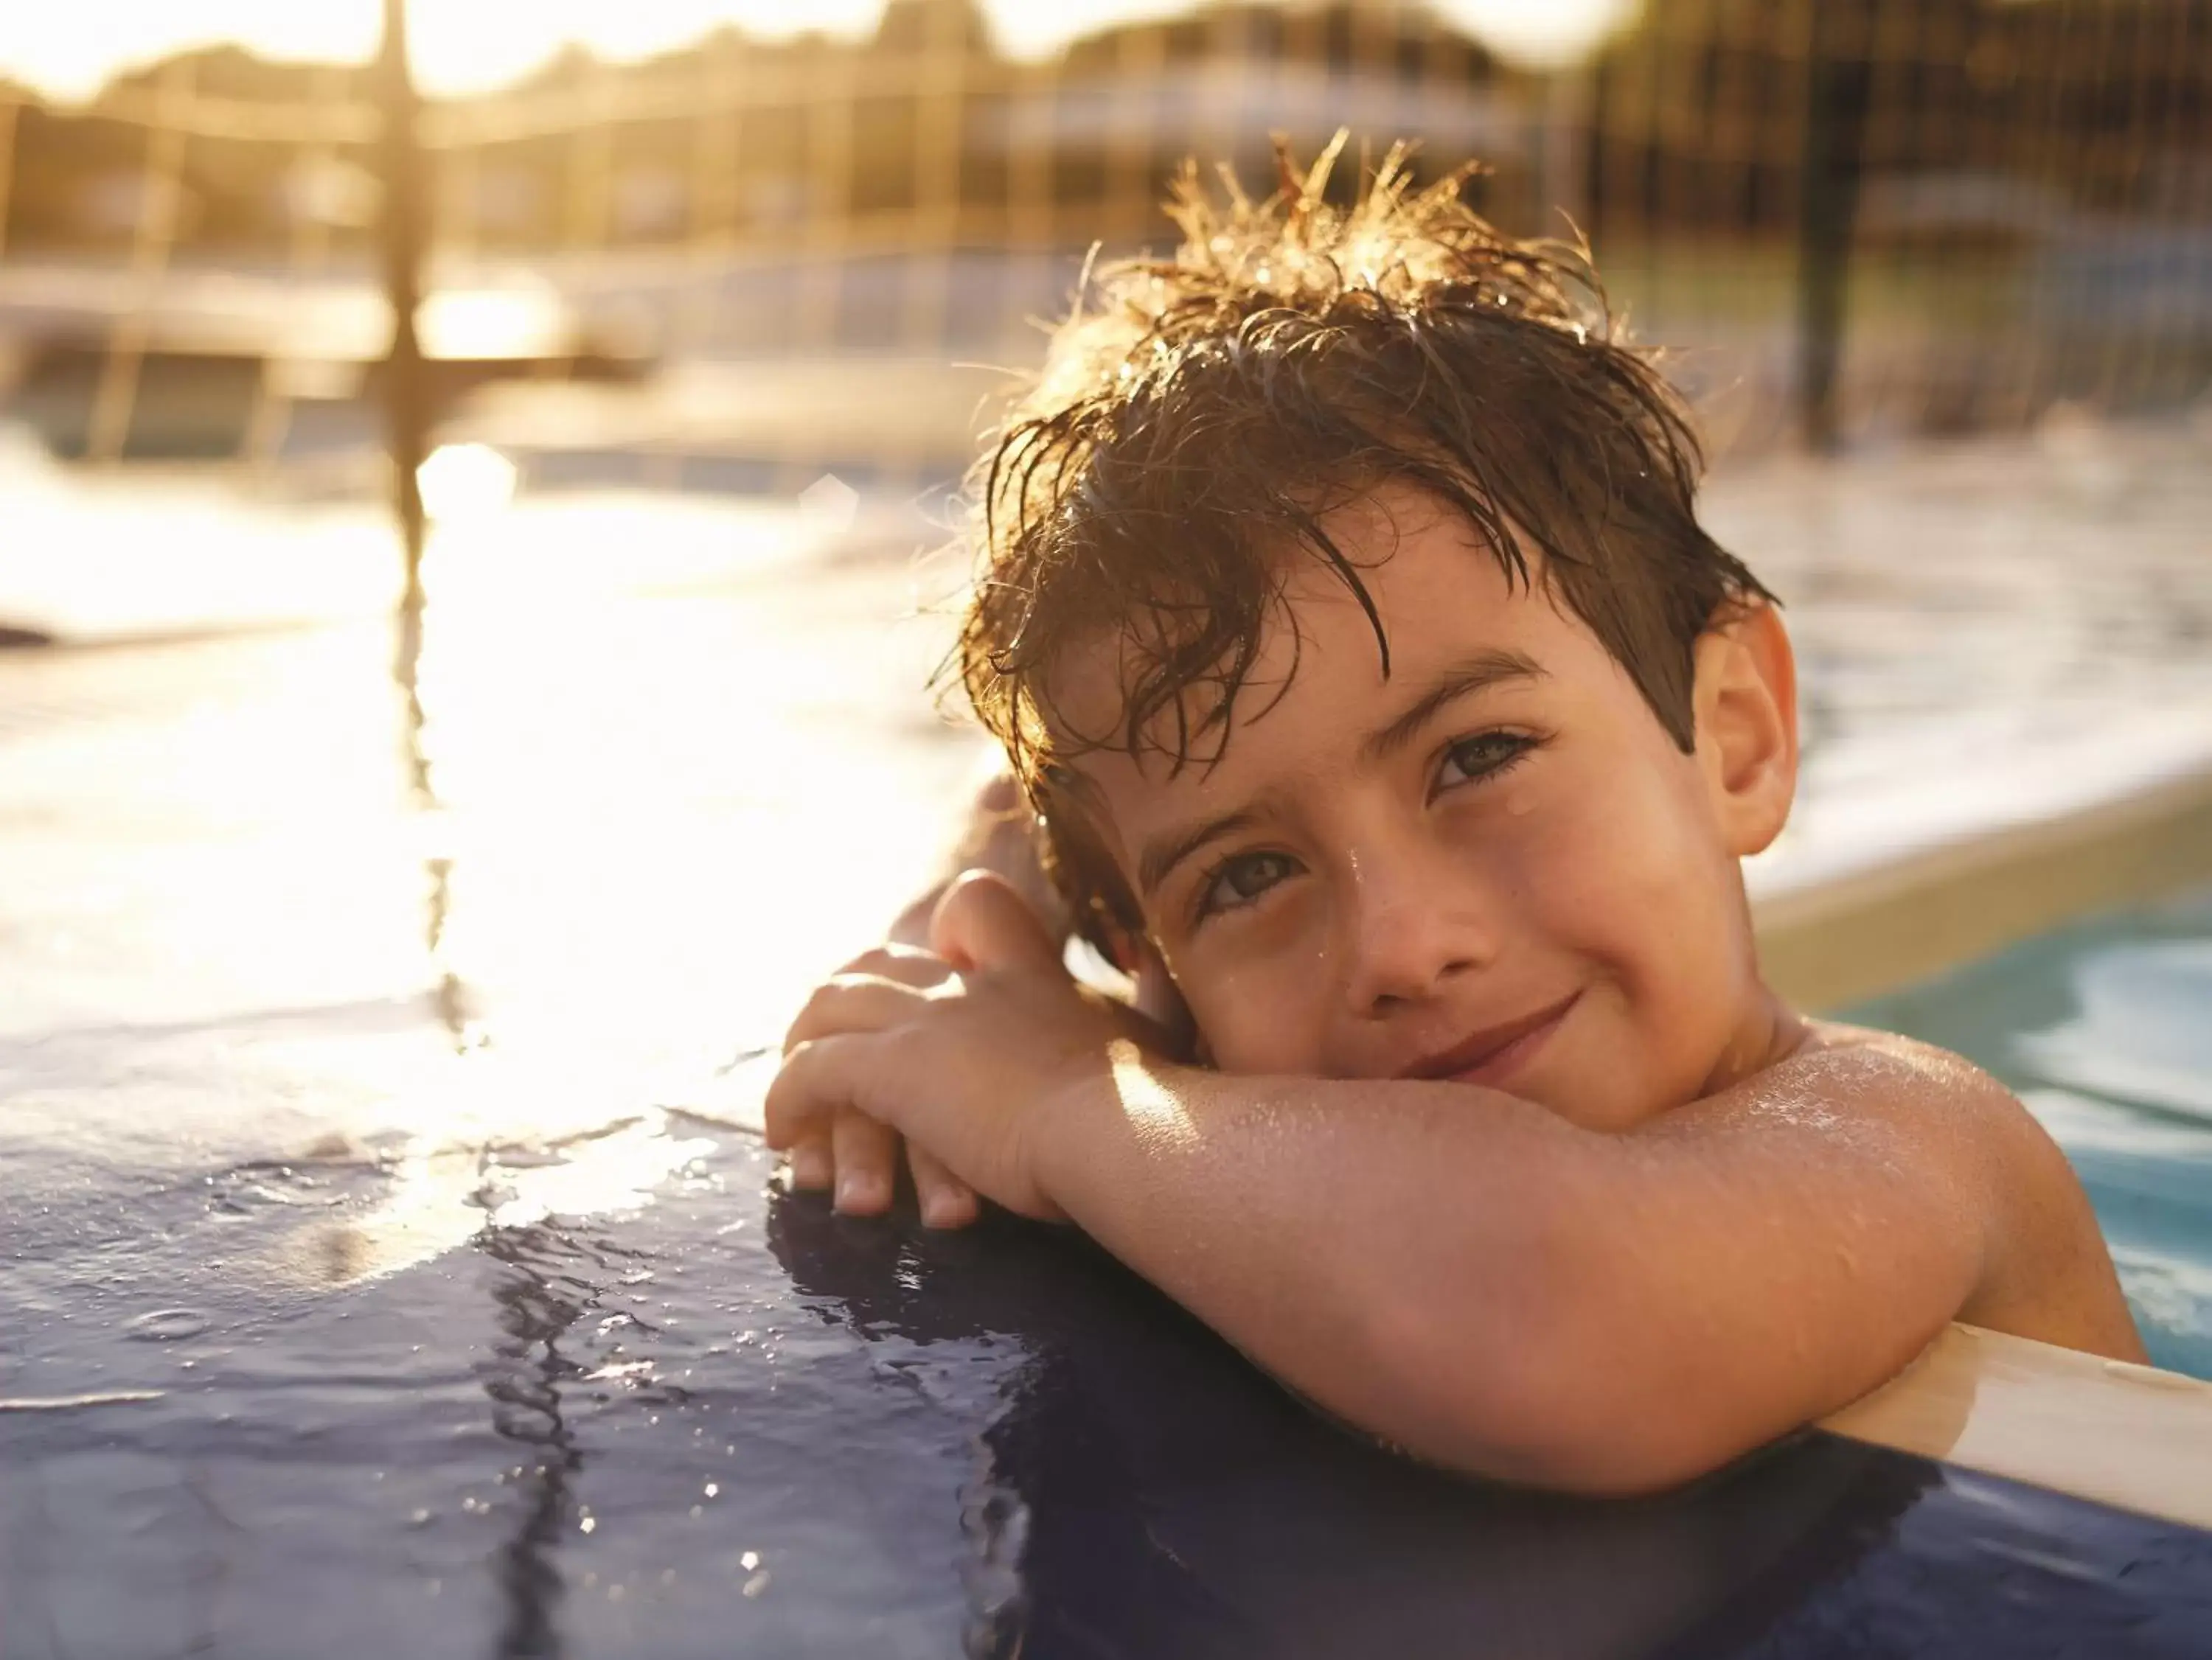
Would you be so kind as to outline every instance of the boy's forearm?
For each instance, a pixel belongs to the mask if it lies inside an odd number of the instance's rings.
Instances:
[[[1425,1457],[1477,1474],[1586,1490],[1637,1491],[1677,1483],[1846,1403],[1889,1376],[1959,1312],[1973,1283],[1972,1228],[1945,1226],[1944,1178],[1905,1166],[1875,1124],[1847,1142],[1787,1122],[1736,1136],[1674,1130],[1660,1139],[1586,1130],[1532,1103],[1461,1083],[1237,1077],[1161,1064],[1121,1045],[1115,1063],[1060,1098],[1037,1154],[1047,1192],[1073,1221],[1273,1373],[1329,1411]]]
[[[1605,1174],[1571,1145],[1589,1135],[1523,1101],[1463,1086],[1237,1077],[1160,1064],[1126,1047],[1114,1069],[1060,1101],[1042,1160],[1051,1196],[1079,1226],[1279,1378],[1330,1412],[1437,1462],[1513,1480],[1573,1480],[1547,1441],[1560,1422],[1556,1337],[1582,1254],[1571,1218],[1603,1211]]]

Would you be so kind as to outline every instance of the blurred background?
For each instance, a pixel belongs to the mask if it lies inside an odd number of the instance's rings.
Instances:
[[[1992,817],[2032,817],[2211,757],[2212,0],[1455,0],[1205,4],[1152,0],[632,0],[621,6],[461,0],[80,0],[12,9],[0,27],[0,1040],[87,1085],[170,1041],[335,1043],[350,1033],[447,1056],[501,1047],[613,1079],[772,1039],[796,989],[865,942],[933,858],[980,757],[925,690],[962,564],[946,541],[946,498],[1011,372],[1032,366],[1088,252],[1164,245],[1162,184],[1193,153],[1267,187],[1271,132],[1310,154],[1344,125],[1363,159],[1409,137],[1431,173],[1481,158],[1474,201],[1512,232],[1588,235],[1613,297],[1696,404],[1717,460],[1709,519],[1790,603],[1808,694],[1806,803],[1773,869],[1826,870]]]
[[[1589,234],[1614,292],[1647,336],[1680,348],[1692,391],[1730,393],[1715,435],[1726,451],[2022,427],[2063,403],[2114,412],[2186,407],[2212,376],[2212,41],[2193,0],[1690,0],[1212,5],[1114,0],[1043,7],[1007,0],[663,0],[619,8],[419,0],[407,15],[412,73],[376,57],[386,19],[374,0],[301,8],[229,0],[161,7],[102,0],[0,30],[9,409],[52,455],[97,461],[228,458],[340,474],[374,452],[375,367],[389,348],[388,254],[415,266],[429,424],[498,445],[534,483],[618,481],[762,494],[836,466],[856,487],[940,483],[968,457],[976,383],[943,373],[948,360],[1026,364],[1037,344],[1025,320],[1060,312],[1084,249],[1158,243],[1162,183],[1194,153],[1268,183],[1271,131],[1311,154],[1340,125],[1374,148],[1413,137],[1431,171],[1480,157],[1479,207],[1513,232]]]

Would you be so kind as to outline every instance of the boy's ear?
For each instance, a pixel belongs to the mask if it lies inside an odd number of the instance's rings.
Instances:
[[[1742,857],[1766,848],[1784,827],[1794,797],[1798,755],[1796,673],[1791,646],[1776,607],[1763,603],[1747,608],[1701,635],[1695,644],[1693,700],[1696,753],[1723,834],[1732,853]]]

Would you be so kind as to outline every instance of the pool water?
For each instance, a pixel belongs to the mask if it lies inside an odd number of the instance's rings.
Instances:
[[[943,637],[904,559],[780,547],[749,511],[677,500],[537,500],[434,541],[418,683],[404,700],[390,682],[389,552],[362,524],[141,494],[110,481],[31,493],[42,523],[8,541],[0,603],[40,588],[32,619],[80,648],[0,654],[0,1660],[171,1654],[948,1656],[2009,1653],[2201,1656],[2212,1618],[2212,1538],[1819,1437],[1708,1487],[1644,1506],[1585,1506],[1432,1478],[1322,1426],[1188,1318],[1077,1239],[1009,1225],[945,1239],[775,1193],[747,1114],[761,1080],[711,1066],[776,1035],[805,988],[867,938],[922,877],[975,768],[975,741],[936,720],[923,686]],[[2019,456],[1967,479],[1778,476],[1735,490],[1730,530],[1790,597],[1817,732],[1791,857],[1864,857],[1897,801],[1993,800],[1961,756],[2108,753],[2118,728],[2200,754],[2212,610],[2194,439],[2092,493]],[[2209,1068],[2179,1052],[2212,930],[2204,911],[2039,954],[1974,1010],[1978,974],[1866,1013],[1975,1054],[2022,1088],[2082,1163],[2159,1358],[2207,1372]],[[2154,1043],[2134,1022],[2155,1005],[2179,1012]],[[2094,535],[2096,582],[2066,585]]]
[[[1846,1017],[1942,1045],[1975,1061],[2012,1087],[2067,1152],[2094,1204],[2154,1363],[2212,1379],[2212,892],[2203,892],[2141,912],[2071,928],[2034,940],[1948,976],[1856,1007]]]
[[[151,1656],[755,1657],[1104,1660],[1545,1655],[1561,1660],[1779,1660],[1851,1654],[2071,1654],[2186,1660],[2212,1620],[2212,1536],[1816,1433],[1674,1494],[1621,1504],[1554,1498],[1437,1475],[1344,1434],[1301,1408],[1190,1318],[1074,1233],[997,1219],[962,1235],[836,1217],[818,1198],[777,1192],[759,1142],[708,1100],[695,1109],[636,1107],[619,1126],[556,1137],[477,1140],[449,1172],[373,1133],[310,1144],[283,1161],[192,1154],[101,1181],[31,1152],[15,1254],[3,1258],[9,1315],[0,1364],[0,1660]],[[266,1052],[229,1072],[242,1107],[266,1112],[311,1082]]]

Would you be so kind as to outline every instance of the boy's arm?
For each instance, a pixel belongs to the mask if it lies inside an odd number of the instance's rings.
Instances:
[[[1518,1099],[1465,1084],[1227,1076],[1159,1062],[1125,1042],[1072,991],[1034,936],[1014,966],[915,986],[895,984],[896,965],[823,991],[768,1103],[771,1140],[785,1139],[832,1103],[897,1127],[982,1192],[1028,1215],[1070,1218],[1285,1382],[1332,1412],[1428,1458],[1484,1475],[1593,1490],[1641,1490],[1680,1481],[1849,1402],[1893,1374],[1954,1316],[2129,1359],[2141,1354],[2085,1203],[2062,1157],[2008,1094],[1965,1063],[1899,1041],[1808,1053],[1627,1135],[1589,1131]]]
[[[1332,1411],[1413,1451],[1465,1470],[1553,1486],[1623,1492],[1680,1481],[1850,1402],[1896,1373],[1954,1317],[2034,1327],[1994,1306],[2016,1296],[2022,1225],[2051,1227],[2064,1249],[2087,1251],[2080,1302],[2033,1336],[2134,1360],[2142,1354],[2078,1187],[2056,1150],[2009,1094],[1971,1068],[1869,1047],[1788,1061],[1753,1081],[1627,1135],[1588,1131],[1534,1104],[1462,1084],[1229,1077],[1159,1065],[1133,1053],[1060,1095],[1038,1145],[1043,1190],[1071,1219],[1285,1381]]]

